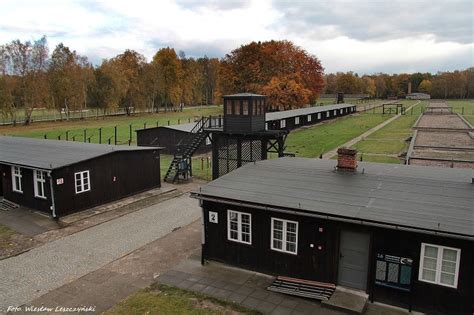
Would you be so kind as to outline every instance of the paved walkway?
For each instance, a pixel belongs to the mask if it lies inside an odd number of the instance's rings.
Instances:
[[[365,138],[389,124],[400,117],[401,117],[401,112],[393,117],[370,129],[364,133],[357,137],[356,137],[340,146],[338,147],[350,147]],[[335,149],[330,151],[322,155],[323,159],[330,159],[335,156],[337,155],[337,150],[338,148]],[[422,101],[419,101],[407,108],[406,111],[407,112],[412,108],[420,103]]]
[[[200,255],[196,254],[185,260],[158,278],[158,282],[169,285],[209,295],[216,298],[234,302],[259,311],[265,314],[309,314],[328,315],[347,314],[343,312],[323,307],[319,301],[272,292],[266,289],[273,281],[274,277],[242,269],[232,267],[212,261],[204,266],[200,265]],[[397,309],[384,305],[368,303],[365,315],[410,315],[406,310]]]
[[[186,195],[171,199],[90,228],[45,244],[21,255],[0,261],[0,310],[4,309],[9,306],[20,306],[33,300],[52,290],[77,279],[141,247],[166,235],[175,229],[188,224],[200,218],[200,208],[197,201]]]

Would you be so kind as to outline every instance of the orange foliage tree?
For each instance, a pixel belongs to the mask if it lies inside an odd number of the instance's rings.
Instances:
[[[221,91],[226,94],[240,92],[251,92],[269,95],[268,104],[274,108],[297,108],[315,102],[324,86],[323,73],[324,69],[317,58],[289,41],[270,41],[266,42],[253,42],[234,50],[222,60],[220,75],[222,84]]]

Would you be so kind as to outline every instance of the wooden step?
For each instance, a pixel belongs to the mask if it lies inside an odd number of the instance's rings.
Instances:
[[[330,283],[326,283],[313,281],[309,280],[278,276],[274,281],[267,289],[271,291],[278,292],[286,294],[298,296],[320,300],[328,300],[333,294],[335,289],[335,285]]]

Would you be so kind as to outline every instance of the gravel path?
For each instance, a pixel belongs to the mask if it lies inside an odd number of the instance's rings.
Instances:
[[[46,244],[18,256],[0,261],[0,312],[5,311],[8,306],[19,306],[29,302],[51,290],[70,282],[103,266],[171,232],[174,228],[186,225],[194,221],[200,217],[200,208],[197,200],[189,198],[188,193],[179,197],[168,200],[85,230]]]

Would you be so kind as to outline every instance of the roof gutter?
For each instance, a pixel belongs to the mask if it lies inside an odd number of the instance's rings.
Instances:
[[[443,236],[472,241],[474,240],[474,236],[463,235],[424,229],[421,229],[385,223],[380,223],[362,220],[363,219],[353,219],[334,216],[311,213],[295,210],[279,208],[268,206],[264,206],[248,202],[237,201],[204,196],[194,192],[195,193],[191,193],[191,197],[196,199],[221,203],[238,206],[242,206],[276,212],[295,215],[318,218],[342,222],[352,223],[369,226],[385,228],[388,229],[404,231],[420,233],[431,235]]]

